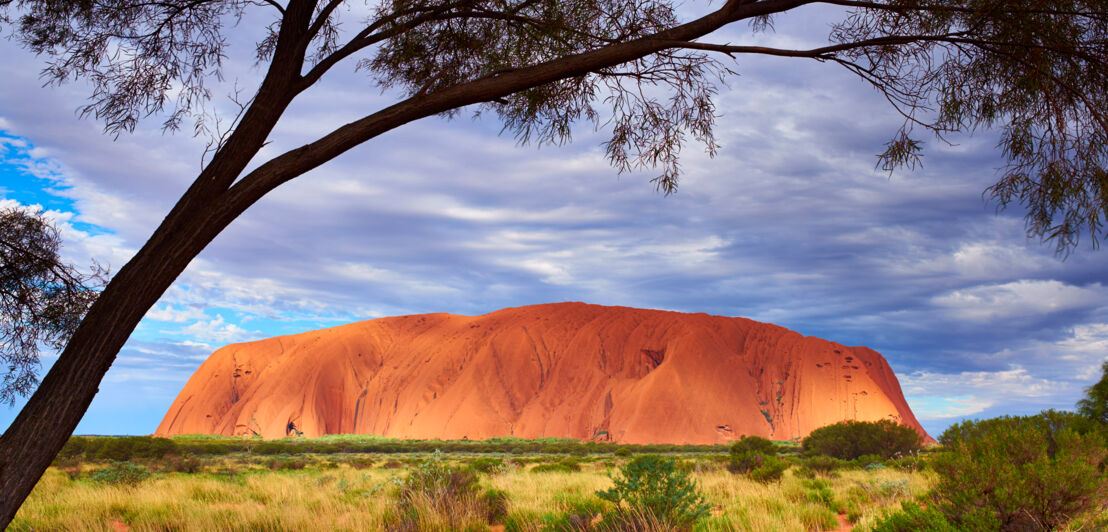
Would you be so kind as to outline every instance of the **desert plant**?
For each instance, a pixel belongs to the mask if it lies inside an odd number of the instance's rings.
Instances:
[[[176,472],[193,474],[202,470],[203,465],[200,459],[192,455],[174,456],[167,458],[166,465],[169,470]]]
[[[784,473],[789,467],[788,463],[774,456],[767,456],[761,464],[750,471],[747,475],[751,480],[763,483],[768,483],[780,480]]]
[[[608,524],[631,520],[635,516],[647,515],[664,527],[689,528],[699,519],[707,515],[710,507],[699,492],[695,482],[678,470],[675,460],[655,455],[645,455],[634,458],[621,468],[618,476],[613,477],[614,486],[608,490],[596,492],[599,497],[614,504],[613,510],[603,518]]]
[[[822,427],[811,432],[802,442],[803,452],[807,455],[823,455],[846,460],[853,460],[865,455],[876,455],[886,459],[906,455],[919,450],[922,445],[922,437],[913,429],[889,420],[880,420],[874,422],[846,421]]]
[[[802,465],[816,474],[824,476],[831,476],[838,469],[845,465],[843,461],[829,456],[818,455],[802,458]]]
[[[489,524],[502,524],[507,516],[509,497],[508,493],[502,490],[489,488],[485,490],[481,497],[481,506],[485,508],[486,519]]]
[[[480,457],[471,461],[467,467],[477,473],[492,474],[503,472],[506,467],[503,460],[496,458]]]
[[[125,462],[114,462],[108,466],[93,472],[90,477],[93,481],[118,485],[126,485],[133,486],[138,484],[151,476],[151,473],[143,466],[124,461]]]
[[[910,501],[904,501],[900,510],[892,513],[877,521],[872,528],[872,532],[917,532],[921,531],[936,532],[958,532],[959,529],[950,524],[942,512],[933,508],[924,509],[917,503]]]
[[[770,440],[758,436],[748,435],[744,435],[737,441],[732,444],[730,448],[730,454],[735,455],[751,452],[758,453],[769,456],[773,456],[778,454],[778,446]]]
[[[427,530],[460,530],[483,529],[485,524],[503,520],[507,513],[507,495],[501,490],[487,490],[482,494],[479,489],[477,476],[471,469],[449,466],[437,450],[431,457],[414,466],[406,478],[397,482],[397,504],[385,517],[385,529],[393,532]]]
[[[1087,418],[1071,413],[1047,411],[1035,416],[1003,417],[981,421],[967,421],[948,428],[940,438],[944,450],[931,462],[940,479],[934,489],[934,507],[942,511],[955,527],[964,530],[1054,530],[1098,505],[1106,485],[1103,464],[1108,453],[1104,439],[1098,430],[1093,430]]]
[[[557,512],[543,517],[543,532],[585,532],[595,530],[594,521],[605,509],[606,502],[594,496],[588,496],[572,493],[559,493],[553,498]]]

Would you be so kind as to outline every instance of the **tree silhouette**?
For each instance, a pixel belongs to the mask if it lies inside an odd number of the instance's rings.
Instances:
[[[0,524],[8,522],[81,418],[115,356],[142,317],[194,257],[242,212],[275,188],[388,131],[415,120],[471,106],[497,116],[523,142],[558,143],[569,141],[575,123],[589,122],[610,132],[605,153],[616,168],[658,167],[657,187],[667,194],[677,190],[680,149],[691,137],[715,153],[713,100],[730,55],[755,54],[838,63],[881,92],[905,119],[878,160],[885,169],[917,163],[920,155],[919,135],[998,127],[1007,163],[989,194],[1003,206],[1014,202],[1028,210],[1028,232],[1051,240],[1065,253],[1084,235],[1096,244],[1108,205],[1108,151],[1108,8],[1102,0],[733,0],[687,7],[705,14],[682,22],[672,1],[655,0],[379,0],[360,16],[343,0],[0,0],[1,23],[29,48],[47,58],[47,81],[88,80],[93,92],[83,114],[103,121],[111,135],[131,131],[140,119],[154,115],[171,131],[187,124],[213,137],[207,164],[146,243],[105,288],[42,383],[0,441]],[[249,166],[290,104],[341,63],[365,72],[380,86],[400,95],[396,102],[253,167]],[[227,31],[234,25],[262,24],[255,54],[265,75],[228,128],[210,120],[205,103],[212,97],[206,81],[223,75]],[[812,49],[784,49],[700,40],[723,27],[746,21],[758,32],[770,29],[775,18],[814,4],[841,6],[840,19],[830,20],[829,45]]]
[[[1085,389],[1085,397],[1081,399],[1076,403],[1077,409],[1080,414],[1097,422],[1103,425],[1108,425],[1108,360],[1101,365],[1102,375],[1099,381]]]
[[[60,258],[61,238],[59,230],[41,211],[13,208],[0,209],[0,364],[8,366],[0,381],[0,402],[14,403],[17,397],[28,395],[38,383],[37,373],[40,346],[62,349],[97,296],[98,290],[106,281],[107,271],[95,266],[89,274],[83,274],[73,266],[65,264]]]

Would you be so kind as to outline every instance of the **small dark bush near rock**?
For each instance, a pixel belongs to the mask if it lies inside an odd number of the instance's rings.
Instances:
[[[948,428],[940,438],[943,448],[932,461],[932,467],[940,477],[933,493],[934,507],[943,512],[951,523],[961,530],[999,530],[1003,531],[1054,530],[1098,505],[1106,487],[1103,465],[1108,454],[1102,434],[1087,418],[1068,412],[1047,411],[1035,416],[997,418],[981,421],[967,421]]]
[[[661,527],[690,528],[697,520],[709,514],[710,505],[705,503],[694,482],[686,474],[679,471],[673,459],[652,455],[635,457],[621,468],[618,476],[613,478],[614,485],[611,489],[597,492],[597,496],[614,504],[614,510],[603,517],[606,526],[619,528],[620,521],[634,521],[644,514],[648,515]]]
[[[749,452],[759,453],[768,456],[773,456],[778,454],[778,448],[776,444],[770,440],[757,436],[745,435],[731,445],[730,452],[733,455]]]
[[[629,447],[621,446],[615,450],[613,454],[618,457],[623,457],[625,458],[633,456],[633,452]]]
[[[138,484],[152,475],[145,467],[127,462],[113,462],[111,465],[93,472],[90,477],[93,481],[118,485],[128,485],[133,486]]]
[[[847,421],[825,426],[811,432],[809,436],[802,440],[803,453],[807,455],[823,455],[845,460],[853,460],[865,455],[876,455],[886,459],[909,454],[919,450],[922,445],[922,438],[914,429],[901,425],[890,420],[880,420],[875,422]]]

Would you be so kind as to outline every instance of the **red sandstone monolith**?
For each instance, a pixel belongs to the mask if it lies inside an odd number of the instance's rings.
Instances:
[[[156,431],[157,435],[193,434],[258,435],[275,439],[299,430],[305,437],[343,433],[372,434],[396,438],[478,440],[501,436],[525,438],[562,437],[636,443],[725,443],[747,434],[782,440],[803,437],[818,427],[844,420],[893,419],[926,435],[906,403],[895,375],[879,353],[864,347],[849,347],[747,319],[576,303],[557,303],[505,309],[481,316],[430,314],[377,319],[316,331],[227,346],[213,353],[187,382]]]

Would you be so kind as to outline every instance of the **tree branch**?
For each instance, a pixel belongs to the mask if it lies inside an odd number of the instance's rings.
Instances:
[[[343,126],[313,142],[287,152],[263,164],[234,184],[225,199],[228,203],[228,212],[241,212],[274,188],[332,159],[367,140],[409,122],[471,104],[492,101],[522,90],[615,66],[704,36],[731,22],[787,11],[816,0],[730,0],[718,10],[700,18],[653,35],[627,42],[615,44],[504,73],[499,73],[410,98]]]

